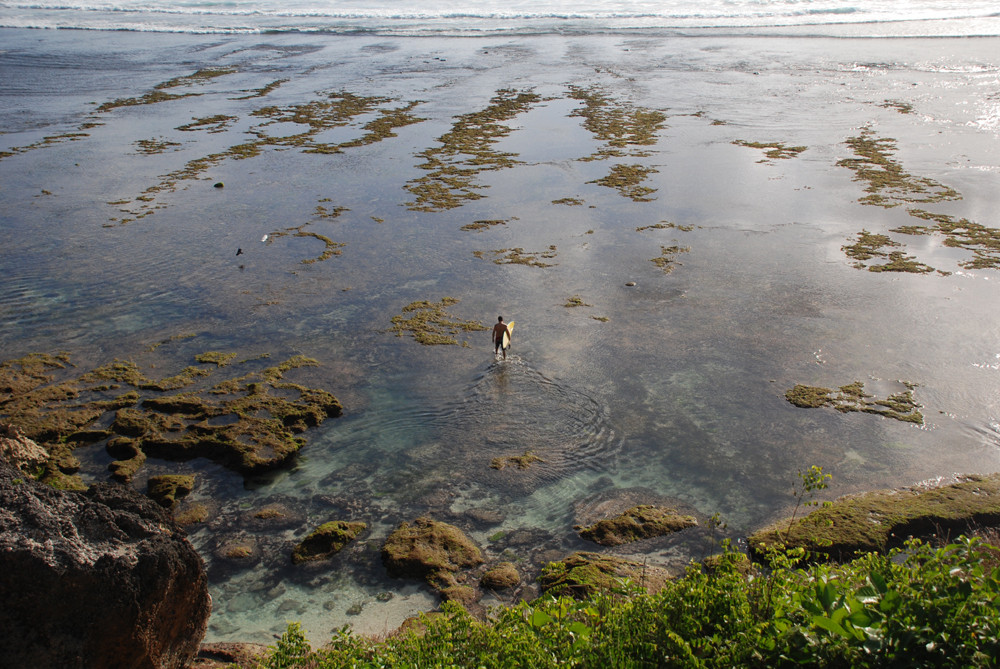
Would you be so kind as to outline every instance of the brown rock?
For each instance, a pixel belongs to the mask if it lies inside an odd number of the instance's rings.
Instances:
[[[17,426],[0,423],[0,459],[5,459],[8,463],[25,471],[41,466],[48,460],[49,456],[48,452],[34,441],[26,436]]]
[[[26,478],[18,471],[0,464],[0,603],[0,629],[4,630],[4,643],[0,645],[0,667],[58,667],[62,668],[119,667],[159,669],[185,667],[195,655],[205,631],[211,606],[206,575],[200,558],[165,511],[144,496],[127,487],[108,483],[95,485],[85,493],[61,491]]]
[[[515,566],[509,562],[502,562],[484,573],[480,582],[482,587],[493,590],[503,590],[511,588],[517,585],[520,581],[520,576]]]

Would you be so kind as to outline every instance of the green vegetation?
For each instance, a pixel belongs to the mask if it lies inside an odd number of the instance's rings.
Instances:
[[[735,145],[758,149],[765,151],[765,158],[758,162],[767,162],[771,160],[787,159],[794,158],[809,148],[805,146],[794,146],[790,147],[778,142],[763,143],[759,142],[753,142],[742,140],[735,140],[731,143]]]
[[[694,517],[680,514],[669,508],[663,508],[650,505],[640,505],[631,508],[616,517],[605,519],[586,527],[575,527],[581,537],[603,546],[616,546],[644,539],[676,532],[698,524]]]
[[[531,91],[498,90],[486,109],[457,117],[450,131],[438,138],[439,147],[429,148],[417,155],[425,161],[417,167],[426,171],[426,175],[409,182],[405,187],[416,199],[406,204],[413,211],[438,212],[462,206],[467,201],[485,197],[479,191],[487,187],[475,182],[480,172],[509,168],[518,163],[516,154],[494,151],[493,145],[511,132],[511,128],[504,124],[524,112],[541,99]]]
[[[70,132],[44,137],[40,140],[29,145],[18,147],[12,147],[6,150],[0,151],[0,159],[22,154],[35,149],[43,148],[69,141],[78,141],[90,136],[88,133],[78,132]]]
[[[563,306],[567,308],[584,307],[589,307],[593,305],[585,303],[581,297],[577,296],[573,296],[568,298],[566,302]]]
[[[841,412],[860,412],[874,414],[902,421],[923,425],[923,417],[913,396],[913,389],[918,385],[907,381],[900,382],[906,387],[904,391],[890,395],[885,399],[879,400],[864,392],[864,384],[859,381],[841,387],[836,391],[826,388],[809,386],[798,384],[786,392],[785,397],[793,405],[803,408],[814,408],[829,406]]]
[[[543,260],[555,258],[557,255],[555,245],[551,245],[547,251],[533,252],[526,252],[523,248],[503,249],[488,251],[474,251],[473,254],[476,258],[485,259],[487,253],[494,255],[493,262],[498,265],[507,264],[517,264],[543,268],[553,266],[555,263],[547,263]]]
[[[423,625],[378,642],[341,629],[323,649],[311,650],[300,625],[292,623],[260,666],[267,668],[304,667],[323,669],[338,667],[595,667],[762,668],[801,666],[824,667],[992,667],[1000,653],[1000,573],[995,550],[976,539],[961,538],[940,548],[916,541],[885,555],[867,554],[845,564],[800,566],[798,550],[774,556],[766,571],[748,566],[742,554],[725,552],[709,573],[693,565],[682,577],[653,594],[642,592],[626,581],[581,600],[550,595],[495,611],[488,621],[477,620],[459,606],[446,603],[440,615],[422,616]]]
[[[317,528],[296,545],[293,550],[291,559],[294,564],[325,559],[337,553],[368,528],[365,522],[350,522],[337,520],[326,523]]]
[[[459,342],[452,336],[461,332],[470,332],[488,330],[486,326],[476,321],[455,320],[446,312],[447,308],[460,302],[457,298],[445,297],[438,303],[426,301],[416,301],[404,307],[400,315],[392,317],[392,327],[388,330],[400,337],[409,331],[417,342],[426,345],[453,345]]]
[[[581,199],[573,197],[566,197],[558,199],[552,201],[552,204],[558,204],[570,206],[582,206],[585,202]]]
[[[161,102],[200,95],[192,92],[177,94],[164,92],[165,89],[190,86],[206,82],[212,79],[234,73],[236,70],[232,68],[221,68],[199,70],[192,74],[174,78],[156,85],[153,90],[139,97],[117,99],[98,106],[96,111],[101,114],[121,107],[154,104]]]
[[[931,226],[902,226],[891,231],[903,234],[942,234],[945,238],[942,244],[954,248],[961,248],[971,252],[974,256],[971,260],[960,262],[960,266],[967,269],[1000,269],[1000,229],[987,227],[964,218],[960,219],[944,214],[936,214],[920,209],[908,209],[910,216],[933,222]]]

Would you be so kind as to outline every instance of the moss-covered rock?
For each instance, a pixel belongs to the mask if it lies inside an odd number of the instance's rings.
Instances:
[[[194,475],[161,475],[149,477],[147,495],[163,507],[172,508],[176,503],[178,499],[187,495],[194,489]]]
[[[618,557],[589,552],[576,552],[560,561],[550,563],[543,568],[539,580],[542,591],[558,595],[565,594],[580,598],[587,598],[598,592],[606,592],[619,588],[626,579],[652,593],[659,591],[672,576],[667,570],[661,567],[640,563]]]
[[[362,532],[367,529],[366,523],[337,520],[326,523],[317,528],[303,539],[293,550],[291,559],[294,564],[324,559],[336,554],[352,541]]]
[[[403,522],[387,539],[382,550],[383,563],[392,577],[424,578],[439,590],[442,583],[450,586],[452,580],[449,576],[461,570],[477,566],[483,562],[481,551],[461,530],[452,525],[427,518],[418,518],[412,524]]]
[[[901,545],[909,536],[928,537],[943,533],[959,533],[975,526],[988,526],[1000,523],[1000,473],[987,476],[973,475],[962,476],[956,483],[930,488],[919,486],[847,496],[819,508],[794,522],[785,519],[754,533],[747,539],[752,553],[758,557],[773,546],[802,547],[819,557],[827,557],[838,560],[849,559],[858,551],[879,551]]]
[[[491,590],[503,590],[511,588],[519,584],[521,579],[519,573],[514,565],[509,562],[501,562],[484,573],[481,578],[480,582],[482,587]]]
[[[640,505],[631,508],[616,517],[605,519],[587,527],[576,527],[581,537],[604,546],[616,546],[644,539],[673,533],[698,524],[694,516],[678,514],[674,509],[649,505]]]

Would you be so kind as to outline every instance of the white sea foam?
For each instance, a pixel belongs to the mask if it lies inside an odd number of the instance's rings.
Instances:
[[[187,32],[251,32],[284,31],[366,32],[390,34],[529,34],[607,32],[655,29],[673,31],[717,29],[758,31],[769,28],[800,28],[822,33],[834,26],[867,26],[866,34],[999,34],[1000,12],[994,0],[798,0],[545,0],[466,0],[458,10],[452,0],[178,0],[4,0],[0,2],[0,27],[28,27]]]

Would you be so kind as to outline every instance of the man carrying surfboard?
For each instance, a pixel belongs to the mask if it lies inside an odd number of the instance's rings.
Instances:
[[[506,358],[506,351],[509,346],[509,340],[511,335],[509,327],[505,325],[502,316],[498,316],[498,323],[494,325],[492,334],[495,347],[495,355],[502,350],[504,361]]]

